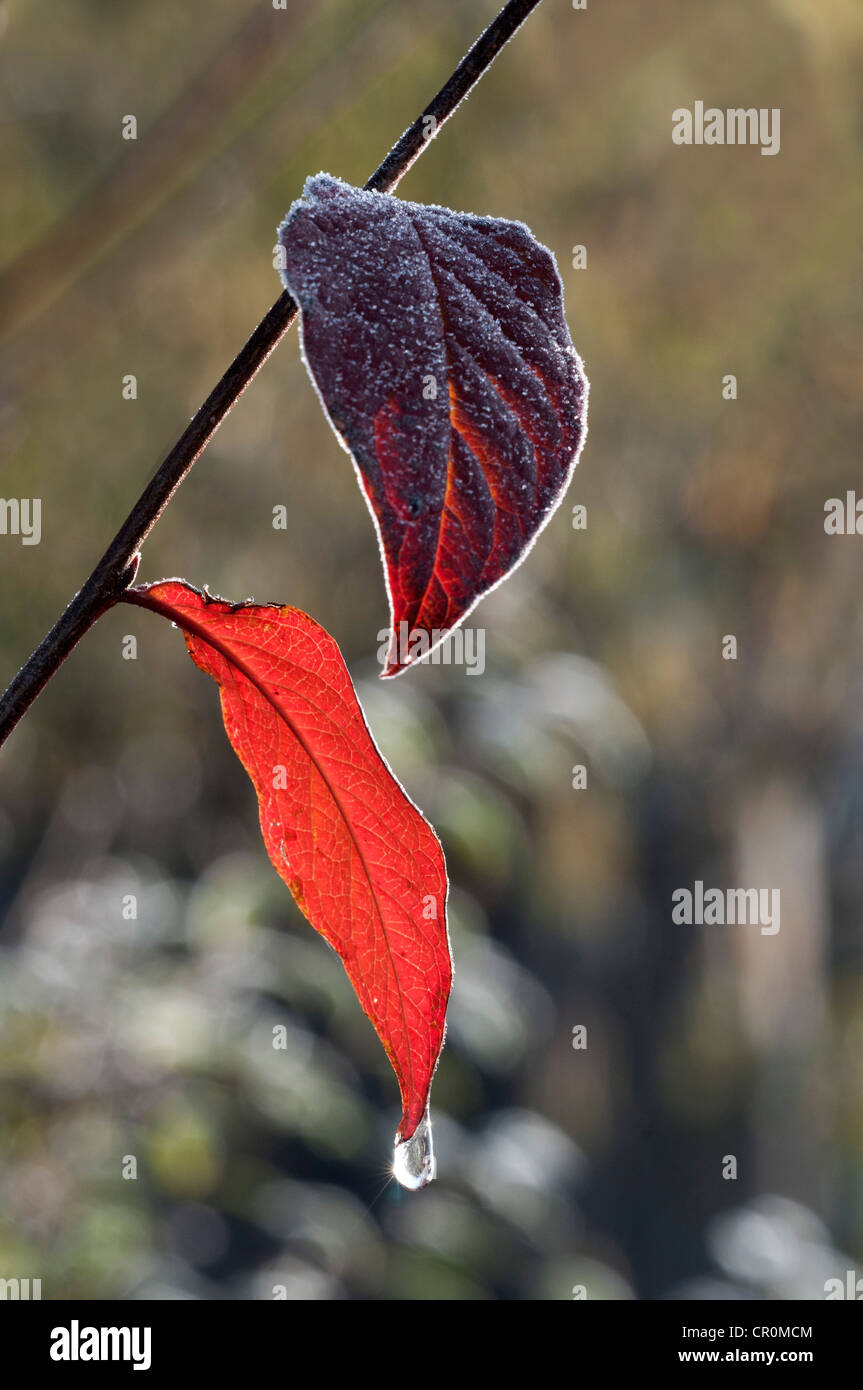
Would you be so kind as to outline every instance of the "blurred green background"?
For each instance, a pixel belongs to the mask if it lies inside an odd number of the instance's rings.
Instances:
[[[265,858],[252,789],[223,734],[215,691],[190,663],[179,636],[148,614],[115,609],[89,634],[0,754],[0,1276],[42,1278],[44,1298],[271,1298],[278,1284],[294,1299],[570,1299],[579,1284],[590,1298],[823,1298],[825,1280],[863,1269],[863,635],[860,538],[824,535],[824,503],[860,479],[863,7],[855,0],[605,0],[546,0],[400,187],[405,197],[524,220],[559,257],[572,333],[591,380],[590,435],[569,496],[523,567],[473,615],[486,629],[486,673],[429,665],[383,685],[373,655],[388,615],[372,527],[349,463],[324,420],[290,334],[223,426],[145,547],[142,579],[179,574],[230,598],[286,601],[309,611],[340,641],[381,748],[440,834],[448,856],[456,974],[449,1037],[432,1095],[440,1181],[416,1196],[387,1181],[398,1094],[389,1066],[336,958],[305,923]],[[361,184],[498,8],[493,0],[294,0],[280,13],[263,0],[5,2],[2,6],[0,447],[3,497],[42,497],[42,544],[0,536],[0,676],[5,684],[85,577],[158,462],[277,293],[274,231],[308,174],[323,169]],[[781,152],[672,145],[671,111],[693,103],[782,109]],[[673,925],[670,893],[694,883],[781,888],[781,931]],[[272,1049],[273,1025],[288,1026],[288,1050]],[[572,790],[573,765],[588,767],[588,789]],[[722,400],[725,374],[738,376],[738,400]],[[120,138],[125,115],[137,116],[138,140]],[[725,634],[738,637],[738,660],[721,657]],[[574,504],[587,506],[588,528],[572,530]],[[122,659],[125,635],[138,637],[138,660]],[[587,247],[587,269],[572,269],[572,246]],[[137,376],[137,400],[122,399],[124,375]]]

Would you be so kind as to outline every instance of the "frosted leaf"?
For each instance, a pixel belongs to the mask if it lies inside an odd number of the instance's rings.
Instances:
[[[304,359],[334,429],[352,457],[378,530],[390,603],[393,639],[384,675],[394,675],[438,644],[522,559],[564,495],[586,432],[587,381],[564,319],[562,286],[553,255],[519,222],[470,215],[357,189],[325,173],[311,177],[279,230],[285,284],[300,306]],[[408,636],[421,629],[428,642],[409,647]]]

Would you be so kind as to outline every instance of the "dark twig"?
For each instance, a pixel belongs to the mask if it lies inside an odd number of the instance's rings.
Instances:
[[[133,579],[138,565],[139,549],[166,506],[217,429],[295,319],[298,309],[290,295],[285,291],[266,314],[160,466],[87,581],[0,699],[0,745],[91,625],[116,602]],[[403,135],[365,185],[367,189],[390,193],[493,61],[495,57],[541,0],[509,0],[458,66],[450,79]]]

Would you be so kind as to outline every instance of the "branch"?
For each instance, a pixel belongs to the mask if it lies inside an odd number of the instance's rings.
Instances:
[[[138,566],[140,547],[205,446],[296,318],[298,309],[291,296],[285,291],[271,307],[162,463],[86,582],[0,699],[0,746],[81,638],[104,612],[114,605],[133,580]],[[365,185],[368,190],[390,193],[541,0],[509,0],[464,58],[445,85],[403,135]]]

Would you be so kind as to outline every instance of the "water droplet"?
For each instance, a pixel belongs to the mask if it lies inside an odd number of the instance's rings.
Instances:
[[[412,1136],[408,1139],[395,1144],[393,1164],[393,1175],[402,1186],[410,1190],[417,1190],[425,1186],[436,1177],[436,1169],[429,1112],[427,1110],[423,1118]]]

